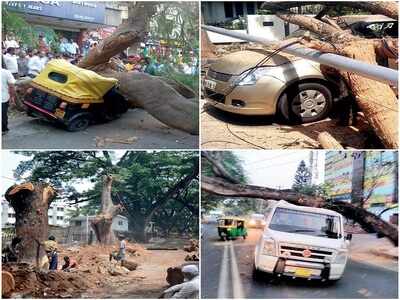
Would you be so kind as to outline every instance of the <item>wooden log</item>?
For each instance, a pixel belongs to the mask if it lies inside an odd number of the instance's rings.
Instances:
[[[318,140],[320,144],[323,149],[344,149],[344,147],[329,133],[325,131],[323,132],[321,132],[318,136]]]

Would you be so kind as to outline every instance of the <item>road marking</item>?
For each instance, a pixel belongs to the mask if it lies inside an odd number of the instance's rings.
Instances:
[[[234,243],[230,242],[231,266],[232,276],[233,294],[233,298],[245,298],[244,296],[243,289],[241,281],[239,272],[235,253],[234,249],[233,244]]]
[[[229,295],[227,295],[228,275],[228,245],[225,244],[222,259],[220,272],[218,290],[218,298],[229,298]]]

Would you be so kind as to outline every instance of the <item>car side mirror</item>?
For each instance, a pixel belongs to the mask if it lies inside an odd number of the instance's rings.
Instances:
[[[352,235],[353,234],[349,233],[347,234],[345,239],[349,241],[353,240],[352,239]]]

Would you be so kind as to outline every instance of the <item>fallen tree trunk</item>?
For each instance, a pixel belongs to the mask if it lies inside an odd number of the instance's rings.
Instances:
[[[398,105],[396,96],[392,89],[389,85],[366,78],[354,73],[349,72],[345,72],[338,70],[338,72],[346,83],[368,122],[386,148],[398,148]],[[304,40],[303,43],[308,47],[316,49],[323,52],[330,52],[345,56],[368,63],[372,65],[377,65],[376,55],[377,45],[380,47],[376,41],[364,39],[354,36],[347,31],[341,30],[337,27],[308,16],[291,14],[277,14],[281,19],[287,22],[294,24],[328,38],[330,43],[324,41],[314,40],[308,41]],[[334,22],[329,18],[329,23]]]
[[[148,112],[154,117],[163,123],[173,128],[179,129],[194,135],[198,135],[199,129],[199,117],[198,102],[189,100],[179,93],[175,89],[158,78],[144,73],[123,72],[112,75],[120,81],[120,92],[130,101],[131,105],[145,109]],[[181,91],[187,95],[190,93]]]
[[[111,61],[114,56],[118,55],[129,47],[144,40],[147,34],[148,20],[156,11],[158,2],[131,2],[128,7],[128,19],[123,23],[108,37],[101,41],[99,45],[90,51],[88,55],[77,65],[80,67],[92,70],[102,75],[113,77],[119,79],[119,89],[125,97],[131,103],[131,107],[138,107],[143,109],[160,121],[170,127],[175,128],[196,135],[199,133],[198,122],[199,118],[198,113],[198,100],[195,101],[186,99],[189,94],[188,88],[178,87],[177,83],[170,85],[170,81],[166,80],[161,80],[156,77],[141,73],[129,72],[116,72]],[[194,94],[191,98],[198,98]]]
[[[364,230],[368,232],[376,232],[382,234],[392,241],[394,245],[398,246],[398,228],[386,222],[375,215],[361,208],[346,202],[330,202],[321,197],[310,196],[299,193],[292,190],[280,190],[264,187],[242,184],[237,184],[231,183],[223,179],[219,179],[207,176],[202,176],[202,182],[201,187],[203,191],[217,195],[231,197],[247,197],[268,200],[285,200],[291,203],[298,205],[323,208],[331,209],[340,213],[347,218],[351,219],[359,223]]]
[[[47,259],[42,243],[48,239],[48,209],[56,194],[55,190],[49,185],[45,183],[33,183],[29,182],[23,184],[11,186],[5,193],[5,197],[15,211],[15,225],[16,237],[21,238],[20,248],[18,262],[31,264],[40,267],[42,262]]]

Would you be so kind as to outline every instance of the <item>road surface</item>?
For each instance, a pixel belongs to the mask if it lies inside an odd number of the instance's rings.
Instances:
[[[119,119],[103,124],[92,125],[84,131],[78,132],[69,132],[61,128],[42,120],[31,118],[22,113],[14,111],[10,112],[9,123],[10,132],[2,137],[2,145],[3,149],[96,149],[94,148],[105,149],[198,149],[198,136],[192,135],[175,129],[169,128],[154,118],[145,111],[141,109],[131,109]],[[112,138],[115,142],[110,142],[107,138]],[[117,142],[119,140],[126,141],[125,143]]]
[[[252,279],[253,257],[253,250],[262,230],[250,229],[248,238],[244,240],[240,238],[234,241],[223,242],[218,239],[216,224],[202,224],[202,240],[201,255],[202,289],[201,294],[202,298],[324,298],[398,298],[398,273],[389,269],[350,260],[348,264],[343,278],[335,284],[328,285],[317,282],[311,282],[304,280],[282,279],[273,281],[269,283],[263,282],[257,282]]]

